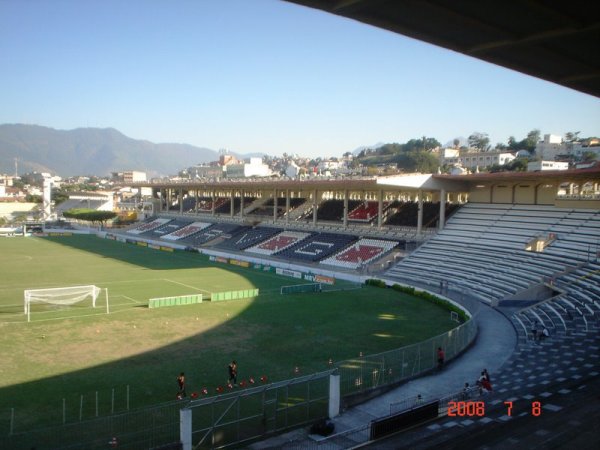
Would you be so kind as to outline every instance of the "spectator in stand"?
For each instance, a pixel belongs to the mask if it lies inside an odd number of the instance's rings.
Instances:
[[[538,337],[538,322],[536,321],[533,326],[532,329],[532,337],[533,341],[537,341]]]

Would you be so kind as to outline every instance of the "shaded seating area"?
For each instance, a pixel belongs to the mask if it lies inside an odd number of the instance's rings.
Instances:
[[[574,270],[551,279],[551,284],[561,292],[555,297],[523,309],[514,315],[513,319],[518,326],[518,332],[524,341],[544,340],[538,334],[546,327],[550,336],[581,336],[587,333],[598,333],[600,329],[600,265],[595,262],[590,262]],[[537,332],[537,339],[533,334],[534,328]]]
[[[249,213],[249,215],[268,216],[273,216],[274,212],[273,210],[275,205],[274,199],[270,198],[262,205],[256,208]],[[286,197],[277,197],[277,217],[281,217],[285,215],[286,211]],[[304,198],[290,198],[290,212],[304,204],[307,200]]]
[[[406,202],[394,201],[389,206],[389,212],[385,224],[396,226],[416,227],[418,219],[418,202]],[[440,202],[423,202],[423,221],[422,223],[424,228],[434,228],[438,226]],[[447,203],[445,209],[447,218],[461,206]]]
[[[213,206],[213,200],[209,197],[198,197],[197,211],[203,213],[211,213]],[[216,211],[222,206],[228,203],[230,199],[224,198],[215,198],[214,205]]]
[[[344,207],[344,200],[339,200],[332,199],[323,201],[319,206],[317,210],[317,220],[332,221],[339,221],[343,219]],[[349,211],[353,210],[361,204],[361,201],[355,200],[348,200],[348,207]]]
[[[349,220],[357,221],[362,222],[369,222],[374,219],[378,216],[378,201],[368,201],[361,204],[349,212],[348,217]],[[383,202],[383,211],[389,206],[389,202]]]

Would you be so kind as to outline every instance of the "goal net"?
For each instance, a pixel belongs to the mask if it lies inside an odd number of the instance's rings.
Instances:
[[[303,284],[286,286],[282,286],[280,290],[280,294],[292,294],[296,293],[317,292],[322,292],[322,287],[321,283],[311,283],[309,284]]]
[[[69,306],[83,301],[88,299],[92,299],[92,306],[96,308],[96,301],[102,289],[94,285],[89,285],[85,286],[77,286],[56,288],[24,290],[24,305],[25,313],[30,321],[31,303],[42,303],[54,305]]]

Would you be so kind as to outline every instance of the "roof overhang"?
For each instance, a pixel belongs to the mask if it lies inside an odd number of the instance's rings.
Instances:
[[[496,1],[415,0],[286,0],[294,3],[326,11],[452,50],[595,96],[600,97],[600,17],[597,2],[586,0],[545,2],[526,0]]]

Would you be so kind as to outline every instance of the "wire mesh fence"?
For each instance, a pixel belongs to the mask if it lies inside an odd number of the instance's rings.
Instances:
[[[195,449],[225,448],[313,421],[328,416],[329,388],[329,377],[332,371],[328,371],[248,389],[244,391],[191,402],[189,407],[192,411],[192,441]]]
[[[374,355],[368,355],[344,361],[337,364],[341,378],[341,388],[342,396],[354,394],[387,385],[397,383],[435,369],[437,365],[437,350],[439,346],[445,351],[445,360],[448,361],[454,358],[464,350],[475,338],[477,331],[477,326],[475,320],[470,320],[451,330],[419,343]]]

